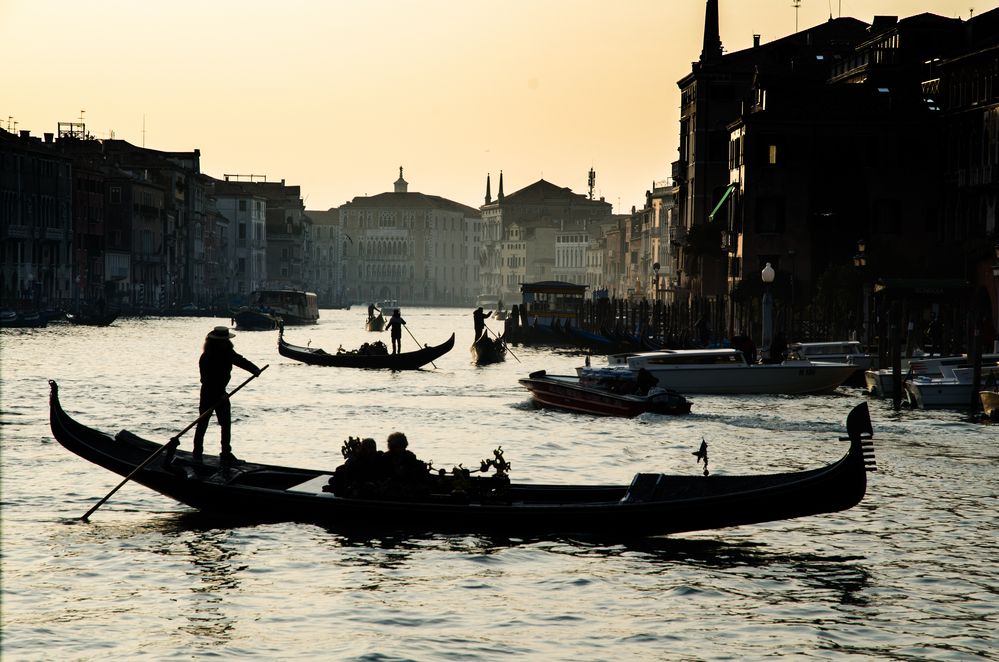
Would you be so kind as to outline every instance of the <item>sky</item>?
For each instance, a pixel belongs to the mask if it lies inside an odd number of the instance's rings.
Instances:
[[[678,147],[679,90],[676,82],[689,73],[702,45],[705,0],[281,0],[176,0],[153,2],[129,0],[0,0],[0,127],[54,133],[58,122],[85,122],[90,133],[165,151],[201,150],[201,169],[207,175],[258,175],[300,186],[307,209],[329,209],[356,197],[390,191],[402,165],[410,190],[440,196],[474,207],[483,205],[487,173],[495,196],[501,170],[507,195],[542,178],[586,194],[588,170],[596,170],[595,196],[604,197],[619,214],[641,205],[652,182],[667,178]],[[766,43],[841,15],[870,22],[875,15],[909,16],[924,12],[966,19],[995,7],[989,0],[812,0],[732,0],[718,0],[721,41],[727,53],[751,47],[754,33]]]

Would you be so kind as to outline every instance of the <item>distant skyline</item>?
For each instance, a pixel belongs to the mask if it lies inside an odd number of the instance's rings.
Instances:
[[[81,121],[98,138],[114,137],[162,151],[201,150],[202,172],[214,177],[255,174],[301,186],[308,210],[340,206],[354,197],[391,191],[401,165],[410,191],[442,196],[473,207],[483,205],[487,173],[495,196],[501,169],[507,194],[542,179],[586,194],[588,169],[597,171],[595,193],[614,205],[615,214],[641,205],[653,181],[665,179],[677,155],[679,91],[675,83],[689,72],[702,47],[704,0],[635,1],[577,0],[511,0],[501,4],[467,0],[290,0],[280,3],[249,0],[146,2],[95,0],[83,3],[48,0],[0,0],[0,58],[6,64],[0,102],[0,126],[37,135],[56,131],[58,122]],[[950,0],[802,0],[796,10],[790,0],[719,0],[721,40],[726,53],[751,47],[754,33],[766,42],[815,26],[841,14],[870,23],[875,15],[909,16],[925,12],[967,20],[996,6]]]

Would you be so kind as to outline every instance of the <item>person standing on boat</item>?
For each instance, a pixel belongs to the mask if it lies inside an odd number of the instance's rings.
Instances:
[[[485,319],[491,316],[492,312],[484,313],[482,307],[479,307],[473,311],[473,319],[475,336],[474,340],[478,340],[482,335],[485,328]]]
[[[401,350],[401,327],[407,323],[401,317],[400,311],[397,307],[393,312],[391,317],[385,325],[390,329],[391,333],[392,354],[398,354]]]
[[[375,316],[375,312],[381,312],[374,303],[370,303],[368,307],[368,318],[372,320]]]
[[[260,369],[253,363],[236,352],[230,339],[236,336],[227,327],[217,326],[207,335],[199,362],[201,386],[199,404],[199,412],[214,411],[221,430],[221,446],[220,463],[224,466],[238,462],[231,450],[231,406],[225,389],[230,381],[232,366],[237,366],[258,377]],[[202,458],[204,439],[211,416],[210,413],[200,420],[196,426],[193,444],[194,462],[201,462]]]

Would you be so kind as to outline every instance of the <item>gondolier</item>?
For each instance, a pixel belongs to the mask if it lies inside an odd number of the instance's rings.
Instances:
[[[400,309],[396,308],[386,325],[390,329],[391,333],[392,354],[397,354],[401,352],[401,338],[402,326],[407,323],[401,317]]]
[[[230,339],[236,336],[227,327],[217,326],[207,334],[199,364],[201,386],[199,402],[199,414],[213,409],[221,430],[221,448],[220,461],[224,464],[234,464],[237,460],[231,449],[231,406],[225,390],[230,380],[232,367],[237,366],[255,375],[259,375],[260,369],[253,363],[236,352]],[[210,414],[200,420],[196,426],[193,444],[193,460],[201,463],[204,439],[211,416]]]

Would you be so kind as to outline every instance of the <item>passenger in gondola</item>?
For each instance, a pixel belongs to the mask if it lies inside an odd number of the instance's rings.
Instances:
[[[391,317],[386,324],[391,333],[392,354],[398,354],[401,350],[401,327],[407,323],[401,318],[400,309],[396,308]]]
[[[199,412],[204,413],[213,410],[221,430],[221,444],[220,465],[230,466],[238,461],[231,450],[231,406],[225,389],[230,381],[232,366],[237,366],[257,376],[261,370],[253,363],[236,352],[230,339],[236,336],[227,327],[217,326],[207,334],[199,364],[201,385],[199,403]],[[196,463],[202,461],[204,439],[211,417],[210,413],[200,419],[196,427],[193,442],[193,458]]]
[[[485,329],[485,319],[492,315],[492,311],[484,313],[482,307],[479,307],[473,311],[473,319],[475,336],[474,339],[477,340],[481,337]]]
[[[389,498],[410,498],[424,495],[429,491],[430,477],[427,465],[418,459],[414,453],[408,450],[408,441],[404,433],[394,431],[387,439],[388,451],[384,454],[388,474],[388,478],[385,488],[385,496]]]
[[[384,453],[378,450],[375,440],[371,438],[366,438],[361,441],[356,452],[349,456],[344,464],[336,469],[330,482],[331,490],[337,496],[361,498],[377,497],[381,490],[381,484],[388,476],[387,466]]]

